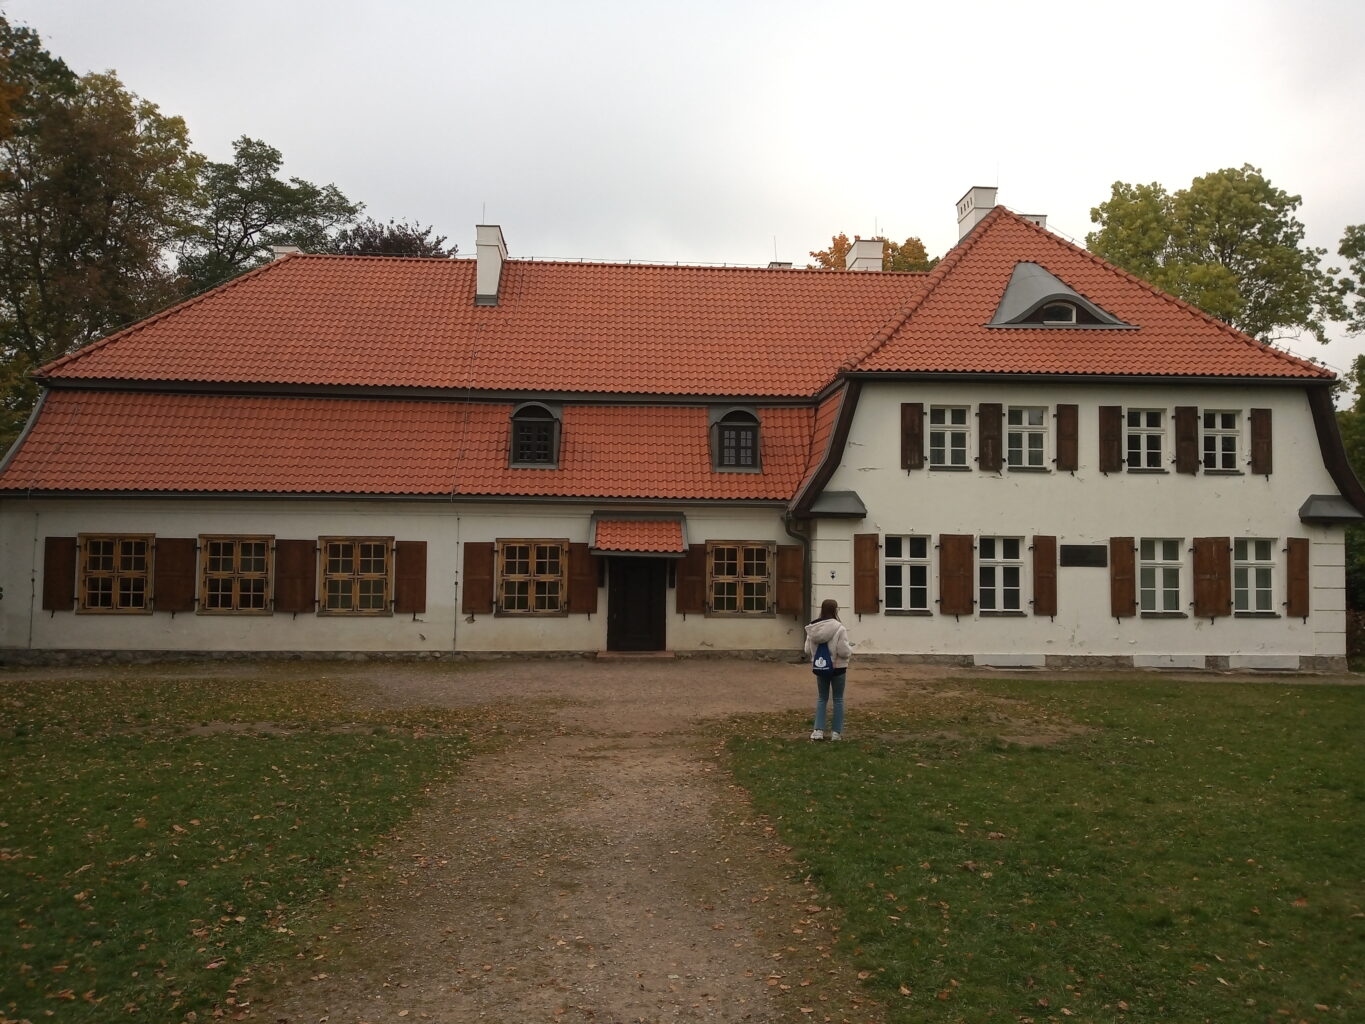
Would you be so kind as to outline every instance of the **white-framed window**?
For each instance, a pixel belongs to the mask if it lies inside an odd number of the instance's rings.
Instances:
[[[1224,471],[1240,471],[1239,459],[1240,437],[1240,413],[1236,411],[1216,410],[1203,410],[1202,415],[1202,465],[1205,470]]]
[[[883,540],[883,606],[886,611],[930,611],[930,538],[926,536],[888,535]]]
[[[1178,539],[1162,538],[1142,538],[1139,543],[1139,610],[1145,613],[1178,613],[1182,611],[1181,599],[1182,541]]]
[[[1077,308],[1074,304],[1067,302],[1053,302],[1043,306],[1040,312],[1042,324],[1077,324]]]
[[[1274,540],[1258,538],[1234,539],[1233,567],[1233,607],[1235,612],[1258,613],[1271,613],[1275,612],[1274,597]]]
[[[1046,468],[1047,422],[1047,407],[1028,406],[1024,407],[1011,407],[1007,410],[1006,423],[1006,461],[1011,468]]]
[[[931,468],[968,468],[969,430],[969,408],[965,406],[932,406],[929,411],[929,464]]]
[[[978,611],[983,612],[1022,612],[1023,543],[1021,538],[1001,537],[980,537],[978,551]]]
[[[1144,409],[1129,409],[1126,413],[1126,464],[1128,469],[1164,469],[1165,427],[1166,410]]]

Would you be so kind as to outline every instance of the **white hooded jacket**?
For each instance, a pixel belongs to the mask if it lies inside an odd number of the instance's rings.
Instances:
[[[806,637],[803,649],[808,659],[813,657],[816,647],[821,643],[827,643],[833,659],[834,670],[846,669],[852,652],[847,629],[838,619],[831,618],[813,621],[805,626]]]

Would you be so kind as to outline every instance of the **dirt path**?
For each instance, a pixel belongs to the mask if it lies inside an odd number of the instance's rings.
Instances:
[[[384,852],[389,880],[362,906],[339,906],[334,924],[312,942],[309,960],[250,994],[252,1020],[346,1024],[399,1020],[628,1024],[663,1021],[876,1021],[880,1016],[846,966],[831,954],[835,921],[764,829],[715,763],[725,715],[806,707],[814,695],[803,665],[695,660],[681,661],[502,663],[454,673],[432,666],[356,667],[379,684],[379,701],[460,706],[544,702],[544,717],[498,750],[477,757]],[[891,675],[873,671],[850,685],[850,709],[881,696]]]

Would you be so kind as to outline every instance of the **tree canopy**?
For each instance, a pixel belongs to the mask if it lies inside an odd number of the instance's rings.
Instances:
[[[1333,273],[1320,267],[1325,250],[1304,245],[1304,226],[1294,217],[1302,199],[1272,185],[1255,166],[1218,170],[1194,179],[1189,187],[1169,194],[1162,185],[1114,182],[1109,199],[1091,210],[1091,220],[1100,226],[1085,239],[1089,250],[1259,339],[1269,341],[1306,332],[1325,343],[1327,322],[1342,315],[1342,304]]]
[[[4,133],[0,138],[0,404],[0,443],[7,443],[21,427],[37,394],[27,374],[34,368],[144,316],[178,297],[177,282],[164,257],[192,231],[200,158],[191,150],[184,120],[162,114],[157,106],[130,93],[109,74],[74,75],[64,63],[47,53],[32,30],[14,27],[0,14],[0,90],[7,99]]]
[[[323,251],[343,255],[367,255],[433,257],[448,258],[457,254],[456,244],[446,245],[446,236],[433,236],[434,228],[390,220],[386,224],[367,217],[351,227],[342,230],[333,237]]]
[[[898,243],[877,235],[874,239],[883,242],[882,270],[891,271],[926,271],[933,268],[938,262],[938,258],[930,259],[921,240],[916,237],[907,238],[904,242]],[[832,237],[830,247],[825,250],[812,251],[808,254],[817,262],[808,265],[808,269],[843,269],[853,242],[844,232]]]
[[[1343,313],[1348,331],[1353,334],[1365,332],[1365,224],[1348,226],[1345,230],[1337,252],[1347,261],[1348,275],[1340,280],[1340,290],[1345,307]]]
[[[201,177],[202,202],[200,224],[180,258],[179,269],[192,292],[202,291],[272,258],[270,246],[293,245],[309,252],[327,251],[337,235],[363,208],[363,204],[352,202],[333,184],[320,186],[295,176],[283,181],[277,176],[283,161],[280,151],[264,142],[244,136],[233,142],[234,158],[231,163],[206,162]]]

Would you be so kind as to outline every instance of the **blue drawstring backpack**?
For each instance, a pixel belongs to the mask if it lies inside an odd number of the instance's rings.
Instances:
[[[833,672],[833,659],[827,642],[822,642],[817,645],[812,658],[812,671],[817,672]]]

